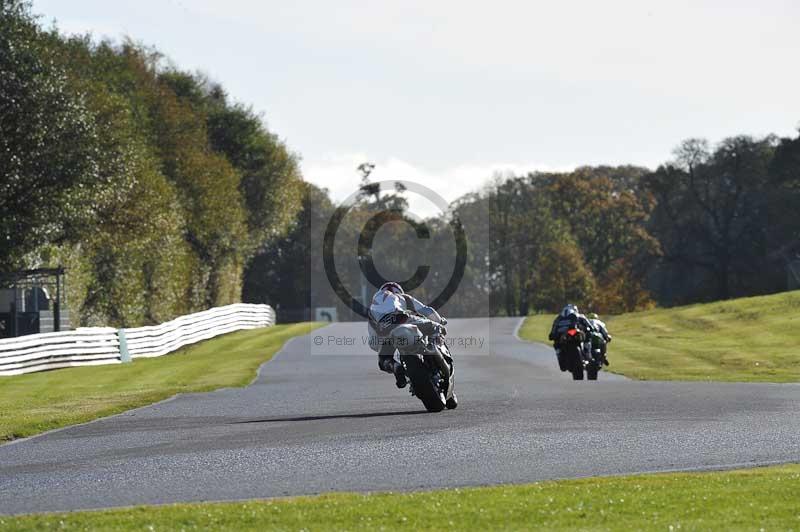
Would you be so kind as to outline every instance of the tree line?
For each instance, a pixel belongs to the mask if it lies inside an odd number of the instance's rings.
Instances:
[[[95,42],[88,36],[63,37],[54,29],[43,29],[27,1],[11,0],[0,6],[0,235],[0,272],[51,264],[65,264],[69,273],[69,305],[75,324],[124,325],[159,322],[181,314],[240,300],[245,267],[257,252],[288,229],[301,205],[302,181],[296,157],[251,108],[231,101],[221,85],[168,65],[156,50],[132,43]]]
[[[538,173],[502,180],[466,202],[467,206],[487,202],[496,236],[487,252],[501,275],[488,288],[495,296],[494,313],[525,314],[533,310],[555,310],[568,299],[607,312],[624,312],[658,305],[675,305],[776,292],[787,288],[787,265],[800,257],[800,137],[780,138],[772,135],[760,138],[742,135],[724,139],[713,147],[704,139],[687,139],[674,150],[674,158],[653,171],[635,167],[586,167],[563,173]]]
[[[654,170],[633,166],[582,167],[569,172],[495,176],[484,188],[452,202],[448,213],[425,220],[435,236],[422,241],[402,223],[393,224],[373,253],[384,258],[381,274],[405,280],[419,263],[431,266],[432,280],[414,291],[423,299],[434,297],[443,286],[434,277],[447,277],[455,251],[445,229],[456,218],[464,227],[470,249],[466,270],[458,291],[443,311],[452,316],[521,315],[543,311],[557,311],[568,300],[599,311],[612,313],[769,293],[787,289],[787,265],[800,259],[800,138],[754,137],[743,135],[725,139],[714,146],[701,139],[688,139],[675,149],[673,159]],[[253,259],[258,268],[244,294],[254,301],[270,301],[294,319],[307,319],[313,306],[336,306],[345,317],[356,317],[332,291],[324,291],[326,277],[321,264],[322,244],[320,234],[336,208],[327,191],[306,183],[300,216],[286,235]],[[345,235],[337,249],[342,256],[355,256],[354,242],[373,212],[389,209],[401,212],[409,224],[415,222],[401,193],[381,194],[374,184],[364,183],[360,200],[343,229]],[[357,263],[341,266],[352,293],[357,293],[360,272]]]
[[[273,304],[283,320],[310,319],[313,307],[336,306],[342,319],[356,317],[332,290],[323,263],[323,234],[337,206],[327,191],[302,180],[297,158],[250,107],[232,101],[220,84],[170,65],[156,50],[131,42],[95,42],[88,36],[67,37],[40,25],[27,1],[8,0],[0,7],[0,272],[62,263],[69,271],[69,308],[77,325],[134,325],[160,322],[178,315],[240,300]],[[338,273],[352,295],[361,298],[360,234],[378,212],[391,212],[407,223],[391,223],[376,229],[374,264],[384,276],[405,280],[423,262],[431,272],[415,294],[429,300],[442,290],[454,265],[454,222],[465,231],[468,253],[461,283],[443,311],[450,315],[516,315],[555,310],[569,300],[608,313],[774,292],[786,287],[787,265],[800,254],[800,137],[730,137],[713,146],[701,139],[689,139],[676,148],[673,159],[654,170],[635,166],[580,167],[573,171],[494,176],[482,189],[453,201],[446,213],[420,221],[412,215],[403,186],[384,192],[365,179],[358,201],[342,224],[334,248],[341,261]],[[422,222],[430,231],[422,240],[411,227]]]

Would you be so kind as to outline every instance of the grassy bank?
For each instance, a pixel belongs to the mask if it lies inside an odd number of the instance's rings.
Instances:
[[[341,494],[250,502],[187,504],[102,511],[0,518],[0,529],[27,530],[441,530],[517,530],[534,528],[548,530],[800,530],[800,508],[795,500],[800,488],[800,465],[783,466],[724,472],[665,474],[543,482],[530,485],[371,495]]]
[[[235,332],[185,348],[173,354],[153,359],[138,359],[129,364],[75,368],[10,377],[0,377],[0,441],[28,436],[48,430],[87,421],[156,402],[178,393],[208,391],[222,387],[244,386],[254,379],[258,367],[273,356],[287,340],[295,336],[307,333],[320,325],[304,323]]]
[[[611,370],[636,379],[800,382],[800,291],[786,293],[620,315],[606,320],[614,339],[610,347]],[[554,316],[530,316],[520,330],[520,336],[526,340],[546,342]]]

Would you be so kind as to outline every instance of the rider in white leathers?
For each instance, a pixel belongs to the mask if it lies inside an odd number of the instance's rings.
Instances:
[[[394,352],[398,348],[392,340],[390,333],[399,326],[407,327],[412,331],[411,336],[418,338],[442,331],[446,320],[440,316],[436,310],[429,306],[425,305],[409,294],[405,294],[401,286],[394,282],[388,282],[383,284],[373,297],[370,305],[368,325],[369,343],[370,347],[379,354],[378,366],[381,370],[395,375],[397,386],[401,388],[407,384],[402,364],[394,360]]]

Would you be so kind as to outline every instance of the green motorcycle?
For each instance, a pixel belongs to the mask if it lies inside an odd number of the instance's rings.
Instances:
[[[588,380],[597,380],[599,371],[600,371],[603,365],[609,365],[605,355],[607,348],[607,343],[603,335],[599,331],[595,331],[589,334],[589,339],[591,346],[591,359],[586,366],[586,375]]]

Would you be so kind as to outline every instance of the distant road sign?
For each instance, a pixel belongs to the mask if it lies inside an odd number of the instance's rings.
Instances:
[[[315,321],[323,321],[334,322],[338,321],[337,318],[337,311],[336,307],[316,307],[315,310]]]

